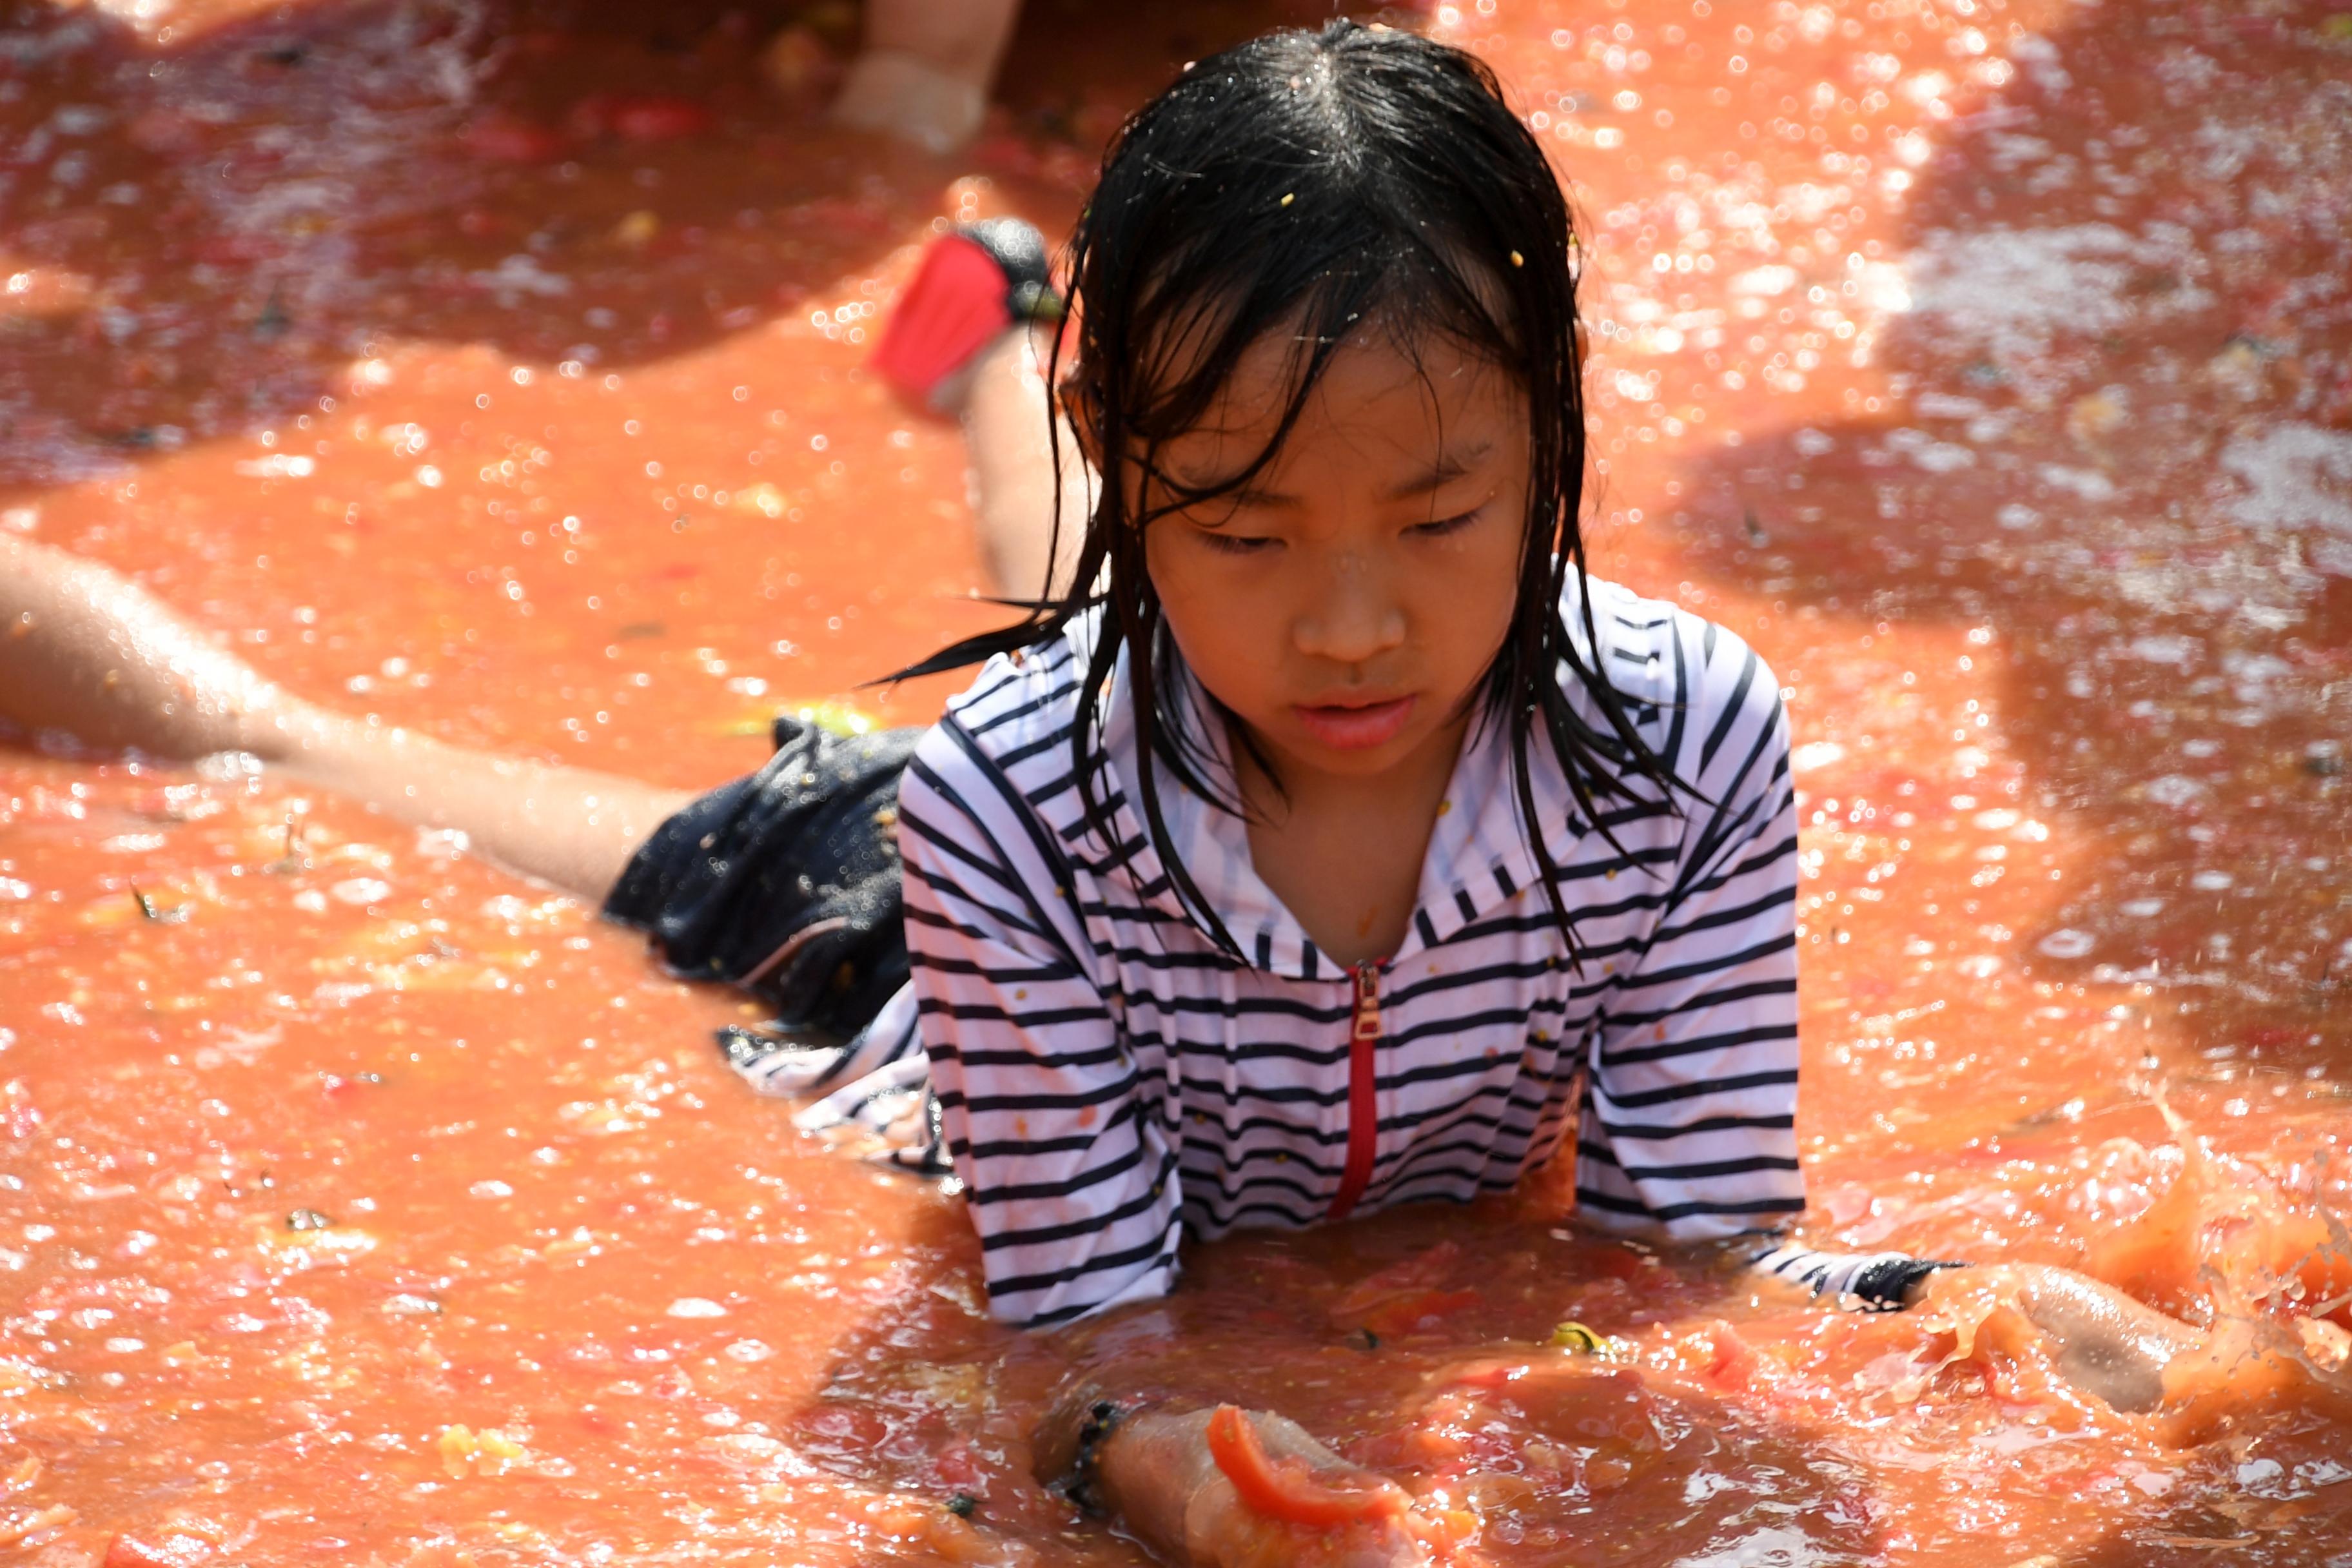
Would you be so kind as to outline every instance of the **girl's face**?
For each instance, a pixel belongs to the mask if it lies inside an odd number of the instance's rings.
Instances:
[[[1155,521],[1145,539],[1147,564],[1174,640],[1195,678],[1242,721],[1281,769],[1359,777],[1381,773],[1433,747],[1455,747],[1482,679],[1501,646],[1513,615],[1529,485],[1528,432],[1523,395],[1502,369],[1433,335],[1410,356],[1376,328],[1336,350],[1277,456],[1248,488]],[[1207,486],[1243,469],[1271,440],[1290,392],[1288,342],[1266,340],[1244,354],[1209,421],[1161,447],[1161,469],[1186,485]]]

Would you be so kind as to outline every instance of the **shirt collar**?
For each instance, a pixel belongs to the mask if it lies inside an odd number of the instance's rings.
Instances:
[[[1414,916],[1393,962],[1403,961],[1501,907],[1536,881],[1539,868],[1521,827],[1506,724],[1483,715],[1465,736],[1423,858]],[[1318,948],[1255,868],[1244,821],[1180,783],[1163,761],[1152,759],[1153,776],[1171,843],[1208,906],[1216,913],[1253,966],[1290,979],[1334,980],[1347,971]],[[1123,648],[1108,696],[1101,734],[1118,786],[1115,823],[1122,842],[1137,846],[1129,868],[1140,896],[1164,913],[1198,924],[1178,896],[1144,828],[1137,782],[1141,765],[1132,707],[1128,650]],[[1547,847],[1558,865],[1584,831],[1551,749],[1538,739],[1528,749],[1538,819],[1553,826]],[[1223,719],[1188,674],[1176,696],[1202,746],[1209,784],[1223,786],[1234,777],[1230,745]]]

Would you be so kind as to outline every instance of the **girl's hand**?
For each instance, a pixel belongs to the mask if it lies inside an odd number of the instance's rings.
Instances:
[[[1957,1308],[1989,1292],[2013,1304],[2048,1341],[2059,1370],[2070,1382],[2122,1412],[2153,1411],[2164,1397],[2164,1371],[2176,1357],[2202,1346],[2206,1337],[2189,1325],[2155,1310],[2110,1286],[2070,1269],[2039,1265],[1995,1265],[1935,1274],[1923,1284],[1923,1300],[1931,1308]]]
[[[1222,1405],[1216,1410],[1174,1414],[1149,1409],[1128,1416],[1097,1447],[1093,1472],[1101,1500],[1129,1531],[1171,1561],[1217,1568],[1271,1568],[1276,1564],[1328,1564],[1335,1568],[1391,1568],[1433,1561],[1412,1526],[1411,1500],[1402,1489],[1355,1468],[1286,1416]],[[1051,1470],[1074,1451],[1066,1432],[1041,1442],[1041,1455]]]
[[[1221,1406],[1216,1411],[1139,1417],[1132,1433],[1115,1433],[1104,1451],[1103,1489],[1115,1508],[1141,1534],[1149,1517],[1159,1533],[1144,1536],[1181,1547],[1181,1562],[1230,1568],[1312,1563],[1360,1568],[1425,1563],[1429,1559],[1403,1526],[1410,1500],[1394,1486],[1373,1484],[1294,1422],[1277,1415]]]
[[[309,710],[180,619],[135,584],[102,566],[41,545],[0,537],[0,718],[29,733],[63,732],[102,751],[134,749],[160,758],[189,760],[222,752],[248,752],[269,758],[281,754]]]

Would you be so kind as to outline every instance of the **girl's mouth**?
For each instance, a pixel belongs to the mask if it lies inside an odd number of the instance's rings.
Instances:
[[[1388,743],[1402,731],[1412,712],[1418,699],[1411,695],[1363,705],[1294,705],[1293,710],[1304,731],[1320,744],[1337,750],[1372,749]]]

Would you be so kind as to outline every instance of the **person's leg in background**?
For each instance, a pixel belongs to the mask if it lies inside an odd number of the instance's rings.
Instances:
[[[693,795],[588,769],[493,754],[443,742],[421,732],[372,722],[307,701],[274,684],[129,579],[100,564],[30,542],[0,536],[0,723],[32,740],[62,734],[100,751],[135,750],[152,758],[189,762],[221,753],[242,753],[273,773],[329,788],[407,821],[463,830],[479,851],[515,870],[586,897],[602,899],[639,843]]]
[[[1033,225],[1007,216],[962,225],[931,243],[890,309],[870,362],[872,369],[907,402],[961,421],[969,461],[970,491],[983,560],[996,595],[1022,603],[1054,596],[1079,553],[1094,493],[1092,474],[1069,426],[1052,418],[1047,382],[1065,311],[1046,240]],[[1049,584],[1048,556],[1061,563]]]
[[[379,726],[303,700],[278,687],[129,579],[100,564],[30,542],[0,535],[0,723],[27,740],[61,732],[100,751],[132,749],[160,759],[192,761],[218,752],[241,752],[273,771],[335,790],[406,820],[465,830],[478,849],[514,869],[592,898],[602,898],[649,833],[693,795],[599,772],[472,751],[415,731]],[[1033,599],[1045,587],[1056,489],[1044,376],[1054,328],[1023,321],[997,334],[935,387],[932,405],[962,419],[971,466],[971,495],[992,591],[1009,599]],[[1062,561],[1073,561],[1084,529],[1092,477],[1066,428],[1062,443]]]
[[[1020,601],[1066,592],[1091,509],[1094,477],[1068,425],[1059,426],[1059,533],[1054,536],[1057,471],[1045,382],[1055,327],[1025,324],[1008,331],[975,357],[961,385],[950,384],[940,401],[961,419],[970,465],[970,495],[984,563],[1003,596]],[[1048,559],[1057,562],[1048,584]]]

